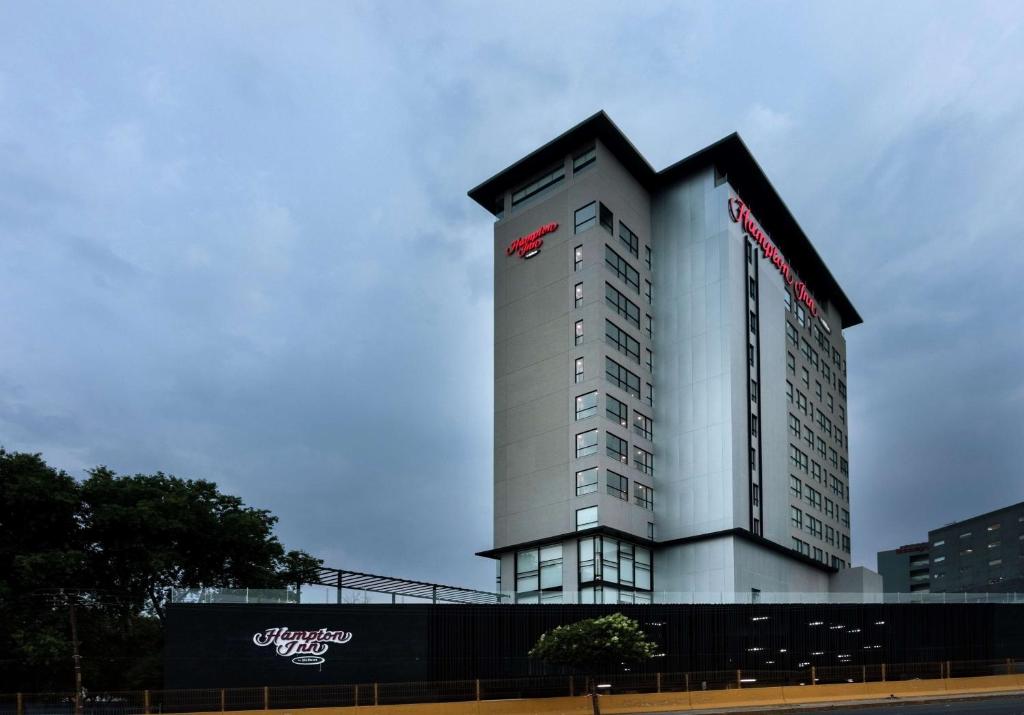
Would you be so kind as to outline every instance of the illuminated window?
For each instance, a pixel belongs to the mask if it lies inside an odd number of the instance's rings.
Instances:
[[[634,431],[639,435],[648,440],[653,440],[653,420],[638,412],[634,412]]]
[[[621,402],[611,395],[606,395],[606,416],[611,420],[623,427],[628,427],[628,408],[626,404]]]
[[[653,476],[654,472],[653,455],[645,450],[634,446],[634,467],[645,474]]]
[[[584,357],[580,357],[575,360],[575,367],[574,380],[576,384],[584,382]]]
[[[576,531],[598,526],[598,506],[592,506],[576,510]]]
[[[579,309],[582,305],[583,301],[583,283],[576,283],[574,289],[574,307]]]
[[[574,252],[574,272],[579,272],[582,268],[582,245],[580,245],[575,247]]]
[[[644,509],[653,510],[654,494],[654,489],[634,481],[634,503]]]
[[[580,233],[591,228],[596,224],[597,218],[597,202],[592,202],[576,210],[574,215],[575,233]]]
[[[639,377],[610,358],[606,356],[606,379],[615,386],[633,396],[639,398],[640,396],[640,381]]]
[[[598,450],[598,436],[596,428],[576,435],[576,457],[579,458],[596,454]]]
[[[625,501],[628,500],[628,481],[626,477],[609,470],[607,473],[607,478],[606,485],[608,494]]]
[[[597,491],[598,470],[596,467],[576,472],[576,495],[580,496],[595,492]]]
[[[598,392],[594,390],[583,395],[576,397],[575,408],[576,420],[586,419],[597,414]]]
[[[575,345],[581,345],[584,339],[583,320],[579,320],[575,322],[574,334],[575,340]]]
[[[606,432],[606,451],[608,456],[624,464],[628,464],[628,443],[624,440],[609,432]]]

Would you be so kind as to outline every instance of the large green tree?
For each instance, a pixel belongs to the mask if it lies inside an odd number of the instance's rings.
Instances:
[[[96,467],[82,483],[46,464],[40,455],[0,451],[0,690],[69,688],[71,647],[68,624],[70,603],[76,603],[86,683],[97,689],[159,686],[163,620],[169,592],[177,588],[228,587],[281,587],[306,581],[322,563],[302,551],[286,551],[273,532],[277,519],[268,511],[246,506],[240,498],[221,493],[211,481],[182,479],[162,473],[119,476],[106,467]]]
[[[543,634],[530,652],[530,656],[551,664],[569,667],[586,673],[590,682],[590,692],[594,715],[600,715],[600,709],[596,688],[596,674],[619,671],[623,666],[637,663],[652,657],[656,651],[656,644],[648,640],[637,622],[618,612],[607,616],[584,620],[571,624],[557,627]]]

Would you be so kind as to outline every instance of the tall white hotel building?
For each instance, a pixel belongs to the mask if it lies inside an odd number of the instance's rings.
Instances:
[[[736,133],[660,171],[655,171],[602,111],[516,162],[468,193],[495,217],[494,545],[482,555],[498,559],[499,587],[520,602],[628,602],[759,599],[761,595],[875,590],[877,575],[850,567],[850,521],[845,330],[862,319]]]

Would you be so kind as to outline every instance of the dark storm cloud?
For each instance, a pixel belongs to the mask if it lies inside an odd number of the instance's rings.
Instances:
[[[748,5],[717,9],[648,4],[581,13],[571,6],[488,9],[472,5],[303,4],[300,11],[265,5],[7,5],[0,16],[0,441],[9,449],[37,450],[74,474],[102,462],[121,472],[162,470],[210,479],[279,515],[282,538],[339,566],[490,587],[493,567],[469,554],[490,545],[492,327],[490,221],[464,194],[468,188],[596,110],[604,107],[658,168],[738,128],[866,320],[848,334],[855,558],[873,566],[875,550],[923,537],[927,527],[1024,498],[1020,470],[1024,417],[1019,232],[1013,213],[1023,179],[1021,12],[963,4],[935,14],[929,6],[779,9]]]

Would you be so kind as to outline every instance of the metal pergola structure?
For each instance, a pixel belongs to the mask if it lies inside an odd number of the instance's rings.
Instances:
[[[336,588],[337,603],[342,603],[343,589],[390,594],[393,604],[398,596],[406,596],[428,600],[434,603],[441,602],[483,604],[502,603],[502,594],[446,585],[364,573],[332,568],[319,568],[315,578],[307,583]]]

